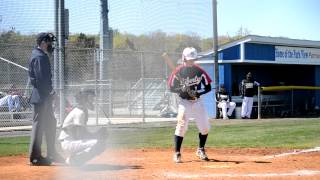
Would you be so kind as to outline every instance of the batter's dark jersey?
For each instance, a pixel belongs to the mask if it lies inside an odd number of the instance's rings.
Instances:
[[[189,96],[187,92],[182,92],[180,88],[184,85],[190,87],[191,90],[193,90],[197,91],[197,96],[200,97],[200,95],[204,94],[210,91],[211,91],[211,84],[210,84],[212,81],[208,75],[202,68],[197,65],[194,65],[189,67],[184,65],[179,65],[173,72],[170,77],[168,81],[168,85],[170,88],[171,92],[178,93],[181,98],[190,100],[194,98]]]

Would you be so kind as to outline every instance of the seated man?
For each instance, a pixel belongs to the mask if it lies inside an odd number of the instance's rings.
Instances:
[[[220,90],[216,95],[216,100],[218,103],[218,108],[221,108],[222,112],[222,115],[223,119],[227,120],[232,114],[236,106],[236,104],[235,102],[231,102],[231,100],[230,96],[226,90],[223,84],[221,85],[220,86]]]
[[[8,108],[8,111],[13,112],[17,111],[17,112],[21,110],[20,99],[19,95],[13,94],[8,94],[2,93],[0,100],[0,107],[7,108]]]
[[[86,125],[88,121],[88,109],[93,109],[94,107],[93,103],[94,99],[94,92],[92,91],[85,90],[79,92],[75,97],[77,105],[67,116],[64,121],[62,125],[62,130],[59,136],[59,140],[61,141],[61,145],[62,149],[67,156],[66,160],[66,164],[71,165],[81,165],[103,152],[105,148],[107,132],[105,128],[101,128],[96,132],[93,133],[88,131]]]

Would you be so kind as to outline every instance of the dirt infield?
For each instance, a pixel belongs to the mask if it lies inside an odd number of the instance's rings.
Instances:
[[[40,167],[28,166],[27,156],[0,157],[0,179],[97,179],[206,179],[289,179],[320,179],[320,148],[305,150],[269,149],[207,149],[207,153],[210,159],[209,163],[198,160],[195,154],[195,149],[186,149],[184,148],[182,152],[183,163],[179,164],[172,163],[172,149],[110,149],[106,151],[101,155],[81,167],[70,167],[60,164],[48,167]]]

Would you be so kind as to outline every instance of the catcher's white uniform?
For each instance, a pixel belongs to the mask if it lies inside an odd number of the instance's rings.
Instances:
[[[87,111],[76,107],[68,114],[64,121],[62,126],[62,130],[59,136],[59,140],[61,141],[61,145],[62,149],[67,156],[66,164],[74,165],[81,164],[92,158],[100,153],[104,150],[104,146],[105,142],[104,137],[99,137],[96,135],[90,134],[86,129],[86,125],[88,118]]]

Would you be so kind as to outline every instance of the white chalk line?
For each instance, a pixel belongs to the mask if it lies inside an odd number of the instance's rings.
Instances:
[[[164,176],[168,178],[190,179],[197,178],[205,178],[232,177],[276,177],[295,176],[307,176],[320,175],[320,170],[300,170],[298,171],[291,172],[285,173],[256,173],[242,174],[228,173],[206,174],[201,174],[181,173],[172,173],[174,172],[165,173]]]
[[[319,152],[320,151],[320,147],[314,147],[316,148],[302,150],[298,151],[296,151],[284,153],[273,155],[264,156],[263,159],[270,159],[274,158],[287,156],[291,155],[295,155],[305,153],[315,152]]]
[[[188,173],[190,174],[184,173],[172,173],[174,172],[165,173],[166,178],[182,178],[187,179],[200,178],[204,178],[233,177],[275,177],[296,176],[307,176],[320,175],[320,170],[300,170],[298,171],[291,172],[285,173],[259,173],[239,174],[232,173],[228,174],[224,173],[220,174],[194,174]],[[264,156],[263,159],[270,159],[274,158],[300,154],[314,152],[318,152],[320,151],[320,147],[315,147],[315,148],[296,151],[278,154],[274,155]],[[212,167],[211,166],[207,166],[207,168],[216,168],[216,166]],[[227,168],[227,166],[224,166],[220,168]]]

